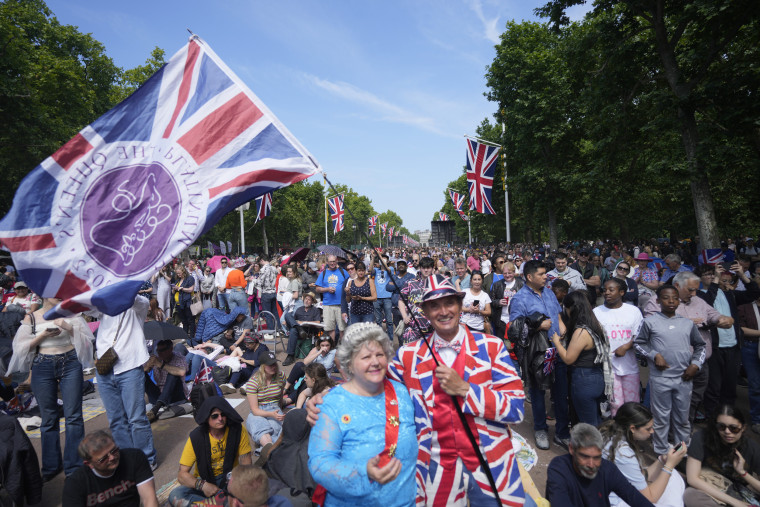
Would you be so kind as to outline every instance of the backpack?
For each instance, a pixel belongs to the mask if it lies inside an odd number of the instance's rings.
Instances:
[[[190,402],[195,412],[207,398],[214,396],[222,396],[221,392],[218,388],[215,382],[202,382],[197,384],[193,385],[190,395]]]

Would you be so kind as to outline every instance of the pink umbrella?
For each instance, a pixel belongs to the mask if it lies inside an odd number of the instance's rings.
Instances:
[[[207,265],[211,268],[213,273],[215,273],[221,266],[221,260],[224,259],[228,261],[228,266],[229,264],[229,260],[226,256],[222,256],[218,255],[213,257],[208,261]]]

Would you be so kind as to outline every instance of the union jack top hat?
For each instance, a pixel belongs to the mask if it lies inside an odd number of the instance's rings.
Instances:
[[[421,299],[423,303],[429,301],[450,296],[455,296],[463,299],[466,293],[457,291],[449,278],[439,274],[433,274],[425,279],[422,297]]]

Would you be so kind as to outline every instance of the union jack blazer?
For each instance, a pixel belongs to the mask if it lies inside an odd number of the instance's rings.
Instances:
[[[511,432],[508,425],[522,421],[524,414],[524,394],[522,381],[513,366],[502,340],[490,335],[474,333],[465,327],[464,348],[466,353],[463,380],[471,384],[467,398],[457,398],[470,426],[476,428],[475,436],[481,451],[489,465],[497,487],[502,506],[523,506],[524,493],[514,451],[511,444]],[[432,457],[439,455],[438,436],[433,427],[433,411],[436,403],[433,382],[436,364],[431,351],[425,341],[421,339],[400,347],[389,367],[389,377],[406,384],[415,406],[415,420],[419,443],[416,477],[418,487],[416,505],[466,505],[467,499],[461,466],[456,467],[460,477],[455,479],[453,487],[441,487],[443,467],[431,466]],[[479,467],[472,475],[484,493],[493,497],[493,492],[485,473]]]

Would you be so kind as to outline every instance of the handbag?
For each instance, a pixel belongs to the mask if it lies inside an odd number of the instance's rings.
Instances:
[[[197,296],[197,295],[193,297],[193,301],[190,307],[192,315],[195,316],[201,313],[204,309],[203,303]]]
[[[95,364],[98,374],[103,375],[110,373],[113,369],[114,365],[119,358],[114,348],[114,346],[118,338],[119,334],[125,315],[122,313],[117,329],[116,335],[112,343],[112,344],[100,358],[96,358]]]

